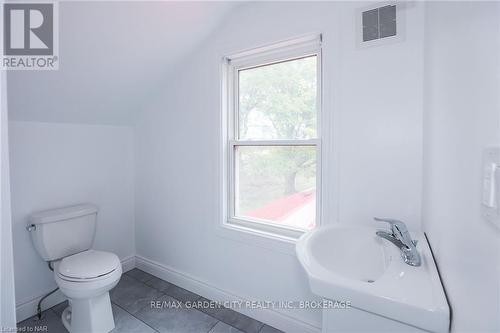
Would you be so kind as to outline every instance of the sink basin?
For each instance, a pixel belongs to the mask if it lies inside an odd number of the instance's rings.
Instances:
[[[381,277],[387,268],[391,257],[385,250],[381,239],[372,232],[361,232],[357,229],[351,228],[329,228],[330,232],[326,232],[326,227],[319,232],[311,233],[307,244],[310,245],[310,251],[311,259],[320,265],[327,272],[335,272],[340,277],[357,281],[372,283]]]
[[[411,232],[413,239],[418,241],[417,248],[422,258],[422,265],[418,267],[409,266],[404,262],[399,249],[387,240],[378,237],[375,233],[378,229],[369,227],[351,227],[334,225],[318,228],[302,236],[297,243],[296,253],[309,278],[310,287],[313,293],[325,299],[350,302],[352,307],[401,322],[425,330],[435,332],[447,332],[449,328],[449,309],[437,270],[426,238],[423,233]]]

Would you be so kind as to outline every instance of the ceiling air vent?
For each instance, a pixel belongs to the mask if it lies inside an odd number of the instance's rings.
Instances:
[[[364,11],[362,13],[362,38],[363,42],[371,41],[388,37],[397,36],[396,8],[396,5],[386,5],[386,6]]]

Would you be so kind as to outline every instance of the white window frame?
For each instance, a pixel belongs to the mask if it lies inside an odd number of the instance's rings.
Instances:
[[[309,146],[316,147],[316,228],[321,224],[321,140],[322,82],[321,34],[315,34],[302,37],[226,56],[223,60],[223,82],[222,86],[223,98],[223,111],[225,115],[226,129],[224,147],[223,177],[224,203],[223,226],[230,228],[265,236],[294,241],[300,237],[307,230],[291,227],[284,227],[266,220],[243,218],[235,216],[235,175],[236,163],[234,153],[237,146]],[[307,57],[316,55],[317,63],[317,98],[316,131],[317,135],[315,139],[301,140],[238,140],[238,111],[238,72],[245,69]]]

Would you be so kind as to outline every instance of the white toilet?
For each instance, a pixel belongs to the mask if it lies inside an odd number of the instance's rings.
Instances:
[[[121,263],[115,254],[91,249],[95,233],[98,208],[96,206],[88,204],[74,206],[40,212],[30,216],[28,230],[30,230],[35,247],[43,259],[53,263],[55,280],[61,291],[69,299],[69,307],[65,309],[62,315],[62,321],[67,330],[72,333],[107,333],[115,327],[109,294],[109,290],[113,288],[118,282],[122,273]]]

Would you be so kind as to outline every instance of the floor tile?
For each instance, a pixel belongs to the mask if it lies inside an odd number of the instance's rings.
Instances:
[[[68,302],[67,300],[63,302],[58,304],[51,308],[60,318],[62,316],[62,312],[68,307]]]
[[[142,308],[150,305],[151,301],[154,301],[164,295],[156,290],[124,274],[117,286],[111,290],[110,295],[112,301],[133,315]]]
[[[203,307],[199,308],[197,308],[201,311],[213,316],[215,316],[216,313],[222,309],[222,306],[221,306],[216,302],[203,297],[201,297],[196,301],[198,302],[202,302]]]
[[[240,330],[227,324],[220,321],[212,328],[212,330],[208,333],[242,333],[244,332]]]
[[[200,333],[209,332],[212,327],[217,323],[216,319],[204,313],[194,309],[166,307],[160,309],[148,307],[144,307],[134,315],[161,333]],[[179,301],[165,294],[159,301],[164,302],[175,303]]]
[[[171,287],[166,290],[165,293],[183,302],[193,302],[200,298],[200,295],[199,295],[187,290],[172,284]]]
[[[154,276],[150,274],[136,268],[133,269],[125,273],[125,275],[132,277],[141,282],[145,282],[153,278]]]
[[[39,332],[62,333],[68,333],[62,322],[60,317],[56,313],[51,310],[48,310],[43,313],[42,319],[40,320],[35,316],[29,318],[22,322],[18,323],[18,332]]]
[[[172,285],[172,284],[168,282],[154,276],[149,280],[147,282],[146,280],[145,284],[158,290],[164,292],[169,289]]]
[[[222,307],[216,307],[217,303],[202,297],[197,301],[202,301],[211,302],[212,306],[204,307],[200,309],[202,311],[212,316],[225,323],[235,327],[245,332],[250,333],[256,333],[261,329],[264,324],[256,320],[230,309]]]
[[[156,277],[152,278],[144,283],[166,294],[175,298],[180,301],[185,302],[192,302],[200,298],[201,296],[192,292],[177,286],[173,284],[163,280]]]
[[[156,331],[115,304],[113,304],[112,307],[114,318],[115,324],[115,328],[111,333],[152,333],[156,332]]]
[[[256,320],[230,309],[226,308],[221,308],[213,313],[211,315],[223,322],[239,329],[244,332],[249,333],[257,333],[261,329],[264,324]]]
[[[273,327],[266,325],[264,325],[260,331],[259,333],[285,333]]]

